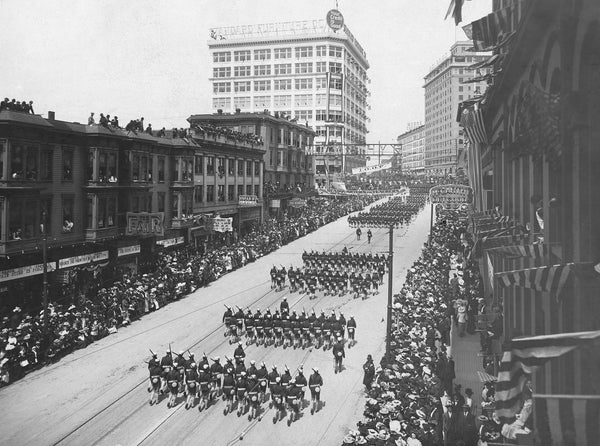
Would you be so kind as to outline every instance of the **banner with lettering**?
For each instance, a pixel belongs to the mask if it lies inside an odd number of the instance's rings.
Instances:
[[[238,199],[238,204],[241,206],[254,206],[258,205],[258,197],[255,195],[240,195]]]
[[[0,282],[3,282],[27,277],[36,275],[43,274],[43,263],[40,264],[30,265],[22,267],[5,270],[0,271]],[[56,270],[56,262],[47,263],[47,272],[51,272]]]
[[[212,229],[216,232],[231,232],[232,230],[232,224],[233,218],[230,218],[232,217],[226,218],[217,217],[212,219]]]

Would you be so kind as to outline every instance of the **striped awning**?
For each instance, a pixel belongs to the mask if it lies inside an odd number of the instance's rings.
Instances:
[[[498,378],[485,372],[479,371],[477,371],[477,373],[481,382],[483,383],[488,382],[496,382]]]
[[[537,267],[496,273],[494,275],[501,287],[518,286],[544,292],[555,292],[559,295],[571,272],[571,268],[574,263]]]

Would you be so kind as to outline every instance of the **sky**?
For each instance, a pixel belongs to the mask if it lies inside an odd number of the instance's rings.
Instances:
[[[46,116],[49,110],[56,112],[56,119],[86,123],[90,112],[118,115],[121,125],[142,116],[155,129],[187,126],[186,118],[195,113],[211,113],[211,86],[208,80],[212,70],[207,43],[210,29],[224,26],[324,19],[328,10],[336,8],[336,0],[104,0],[100,2],[89,0],[0,0],[2,23],[0,31],[0,96],[34,101],[35,113]],[[344,16],[345,23],[365,50],[371,67],[368,72],[371,92],[367,143],[391,143],[406,130],[409,122],[424,121],[423,79],[434,63],[446,55],[454,41],[467,39],[461,28],[456,26],[451,18],[444,20],[450,0],[337,0],[337,6]],[[463,11],[463,26],[491,12],[491,0],[466,1]]]

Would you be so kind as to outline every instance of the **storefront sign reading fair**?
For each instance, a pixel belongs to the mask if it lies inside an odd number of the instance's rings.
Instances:
[[[127,212],[127,226],[126,231],[127,235],[157,235],[164,236],[164,212],[150,213],[135,213]]]
[[[335,9],[333,9],[327,12],[326,20],[328,25],[332,30],[337,31],[343,28],[344,24],[344,18],[340,11]]]
[[[463,204],[468,204],[473,202],[473,191],[471,186],[451,184],[449,185],[441,185],[430,188],[430,200],[432,204],[438,204],[442,206],[446,209],[458,209]]]

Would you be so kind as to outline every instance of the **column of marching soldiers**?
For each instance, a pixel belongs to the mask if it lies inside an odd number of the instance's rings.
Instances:
[[[297,349],[316,348],[331,349],[334,357],[334,372],[341,373],[347,332],[348,349],[355,344],[356,321],[352,315],[347,321],[342,312],[326,315],[322,310],[318,316],[313,308],[308,314],[304,309],[300,312],[291,311],[287,298],[283,296],[278,309],[255,310],[226,307],[223,317],[225,332],[230,344],[238,344],[231,358],[225,356],[225,364],[221,363],[220,357],[209,358],[205,355],[197,363],[192,352],[174,354],[169,350],[161,360],[153,353],[148,365],[150,376],[151,405],[158,403],[160,393],[168,393],[168,407],[175,407],[177,395],[183,392],[186,397],[185,409],[193,408],[197,398],[200,412],[207,408],[221,396],[226,403],[224,415],[236,410],[238,416],[248,413],[248,419],[262,418],[262,404],[268,402],[274,410],[273,423],[278,421],[288,414],[288,426],[299,417],[299,413],[306,404],[305,396],[308,385],[312,402],[311,415],[321,409],[320,395],[324,380],[315,366],[307,381],[302,365],[292,374],[286,365],[281,375],[275,364],[269,371],[263,362],[258,368],[254,360],[246,367],[242,336],[247,346],[251,344]],[[272,289],[283,290],[288,278],[290,292],[306,293],[312,299],[318,290],[326,295],[342,295],[352,291],[355,298],[377,292],[386,270],[386,256],[351,253],[345,248],[341,253],[327,252],[305,252],[302,256],[304,267],[271,271]]]
[[[148,390],[151,394],[150,405],[158,404],[160,394],[168,394],[168,408],[175,407],[178,394],[184,393],[186,410],[194,407],[198,398],[198,410],[204,410],[221,398],[225,401],[224,416],[235,411],[238,417],[248,413],[248,418],[261,420],[265,410],[262,405],[267,402],[274,409],[273,424],[287,416],[288,426],[298,418],[306,403],[306,387],[310,389],[311,414],[318,412],[323,405],[320,397],[323,380],[317,367],[313,367],[310,376],[306,378],[302,364],[292,373],[286,364],[281,373],[275,364],[268,370],[264,361],[259,365],[253,360],[246,366],[243,337],[247,346],[251,344],[298,349],[315,348],[332,349],[335,374],[343,370],[342,362],[345,357],[346,330],[349,349],[355,344],[356,321],[352,315],[347,321],[341,311],[336,315],[334,310],[328,317],[322,310],[318,317],[313,308],[310,312],[291,312],[287,298],[283,296],[278,309],[271,313],[270,308],[253,311],[236,306],[236,310],[227,306],[222,318],[230,345],[237,344],[232,358],[226,356],[223,364],[218,356],[209,359],[205,353],[198,362],[190,351],[173,354],[170,347],[161,360],[154,352],[148,364],[150,379]],[[288,280],[290,293],[300,292],[313,299],[320,293],[333,296],[351,294],[353,298],[365,299],[371,294],[376,294],[386,272],[388,259],[385,255],[365,253],[351,253],[345,246],[342,252],[303,252],[303,268],[273,267],[270,272],[272,289],[282,291]],[[409,197],[408,203],[395,199],[374,208],[373,217],[381,224],[391,211],[408,222],[423,206],[425,197]],[[350,226],[356,223],[349,217]]]

